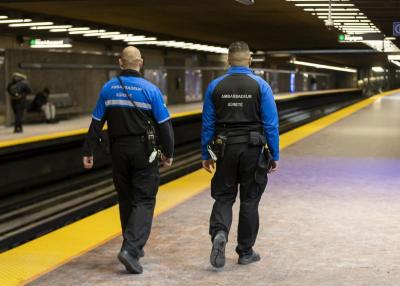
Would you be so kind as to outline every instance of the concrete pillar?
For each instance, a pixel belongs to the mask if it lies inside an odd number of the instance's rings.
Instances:
[[[167,80],[168,84],[167,85],[167,90],[168,104],[178,104],[185,103],[185,69],[184,71],[185,62],[184,58],[165,58],[165,64],[167,68],[167,74],[168,72]]]

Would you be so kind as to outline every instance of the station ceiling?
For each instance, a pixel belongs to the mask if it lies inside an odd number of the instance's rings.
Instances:
[[[106,0],[36,1],[12,0],[8,1],[0,1],[0,8],[16,10],[40,14],[134,29],[167,36],[172,38],[189,40],[222,45],[227,45],[234,40],[240,39],[248,42],[252,49],[265,51],[278,50],[364,49],[369,49],[365,45],[358,43],[346,44],[338,43],[338,30],[329,31],[321,20],[299,7],[295,7],[293,3],[282,0],[256,0],[254,5],[246,6],[231,0],[116,0],[110,1]],[[352,0],[351,3],[355,4],[381,31],[391,37],[392,31],[392,22],[400,19],[400,0]],[[369,59],[377,63],[381,62],[386,58],[381,55],[375,54],[363,54],[361,59],[355,59],[354,55],[325,55],[321,57],[333,63],[345,62],[357,66],[363,65]],[[400,47],[400,40],[395,42]]]

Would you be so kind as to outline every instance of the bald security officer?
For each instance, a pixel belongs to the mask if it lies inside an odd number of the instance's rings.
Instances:
[[[105,122],[107,122],[110,141],[114,184],[118,194],[120,215],[123,237],[123,243],[118,258],[128,271],[134,274],[141,274],[143,269],[138,259],[144,255],[143,249],[148,239],[150,234],[155,204],[159,183],[159,173],[157,155],[157,146],[161,145],[161,159],[165,165],[171,166],[173,160],[174,142],[173,131],[169,113],[163,101],[162,94],[158,87],[143,78],[139,71],[144,64],[139,50],[132,46],[123,49],[119,62],[122,72],[103,86],[92,116],[92,120],[84,146],[83,164],[85,168],[91,169],[94,163],[93,152],[101,140],[101,131]]]
[[[213,169],[216,160],[216,170],[211,183],[211,193],[214,201],[210,222],[210,233],[213,245],[210,257],[211,264],[215,267],[223,267],[225,263],[225,249],[232,221],[232,207],[236,199],[239,184],[240,194],[240,209],[236,252],[239,256],[238,263],[244,265],[260,260],[260,255],[253,250],[258,232],[259,224],[258,206],[262,195],[267,185],[267,173],[278,169],[279,151],[278,114],[270,86],[260,77],[255,75],[249,67],[251,63],[250,49],[246,43],[240,41],[230,44],[228,59],[230,67],[226,74],[211,82],[206,92],[203,109],[202,136],[202,150],[203,168],[209,172]]]

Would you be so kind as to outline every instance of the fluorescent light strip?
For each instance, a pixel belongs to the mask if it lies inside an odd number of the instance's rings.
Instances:
[[[29,19],[9,19],[5,20],[0,20],[0,24],[18,23],[23,23],[30,22],[33,20]]]
[[[400,61],[393,60],[390,62],[396,65],[396,66],[400,67]]]
[[[331,19],[357,19],[353,16],[331,16]],[[328,16],[318,16],[319,19],[328,19]]]
[[[127,42],[140,41],[145,41],[150,39],[153,40],[157,38],[153,37],[148,37],[141,35],[137,36],[126,37],[125,39],[122,39]]]
[[[47,26],[55,24],[52,22],[29,22],[27,23],[21,23],[9,24],[9,27],[21,27],[38,26]]]
[[[295,4],[295,6],[302,7],[329,7],[329,4]],[[332,3],[331,6],[334,7],[354,7],[354,4],[338,4]]]
[[[369,23],[371,22],[357,19],[333,19],[333,22],[341,22],[346,23],[344,22],[353,23]],[[324,19],[324,21],[327,21],[327,19]]]
[[[0,15],[0,19],[8,19],[8,16],[2,15]]]
[[[144,38],[135,40],[129,40],[129,42],[134,43],[134,42],[149,41],[155,41],[158,39],[154,37],[146,37],[148,38]]]
[[[344,13],[331,13],[332,16],[358,16],[362,13],[352,12],[347,13],[343,12]],[[322,12],[315,12],[311,14],[313,15],[328,16],[329,14],[330,13]]]
[[[331,10],[332,12],[345,11],[359,11],[359,9],[357,8],[332,8]],[[305,8],[304,11],[313,12],[325,11],[329,11],[329,8]]]
[[[355,69],[344,67],[340,67],[327,65],[319,64],[308,62],[293,60],[292,59],[291,63],[298,65],[308,66],[317,68],[324,69],[340,71],[352,73],[357,73],[357,70]]]
[[[329,2],[329,0],[285,0],[288,2]],[[332,2],[348,2],[351,0],[332,0]]]
[[[374,72],[376,72],[380,73],[384,72],[384,71],[383,67],[379,66],[375,66],[370,69]]]
[[[99,32],[97,33],[86,33],[82,36],[89,37],[91,37],[105,35],[113,35],[115,36],[121,33],[119,32]]]
[[[76,28],[71,28],[67,30],[72,32],[73,31],[82,31],[86,30],[86,31],[91,29],[88,27],[74,27]]]
[[[49,49],[54,48],[70,48],[73,46],[70,44],[61,44],[59,45],[32,45],[31,48],[45,48]]]
[[[66,32],[69,30],[64,28],[59,28],[57,29],[50,29],[49,32]]]
[[[73,27],[70,25],[51,25],[49,26],[38,26],[32,27],[29,29],[36,30],[43,30],[50,29],[48,30],[53,29],[65,29]]]
[[[123,34],[114,35],[116,34],[111,34],[109,35],[101,35],[100,38],[109,38],[121,40],[126,38],[130,36],[131,36],[133,35]]]
[[[99,33],[103,33],[106,31],[104,30],[79,30],[75,31],[70,31],[69,34],[77,34],[75,35],[84,34]]]

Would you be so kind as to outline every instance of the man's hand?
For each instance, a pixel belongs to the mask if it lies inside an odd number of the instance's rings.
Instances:
[[[173,162],[173,158],[169,158],[165,157],[162,153],[161,156],[161,158],[160,158],[162,162],[163,166],[171,167],[169,166],[171,166]]]
[[[215,169],[215,161],[211,159],[207,160],[203,160],[202,162],[202,166],[204,170],[205,169],[207,172],[212,173],[212,170]]]
[[[94,161],[93,156],[84,156],[83,159],[83,165],[85,169],[89,169],[93,168],[93,163]]]
[[[279,161],[272,161],[271,168],[268,172],[269,173],[271,173],[277,171],[279,166]]]

